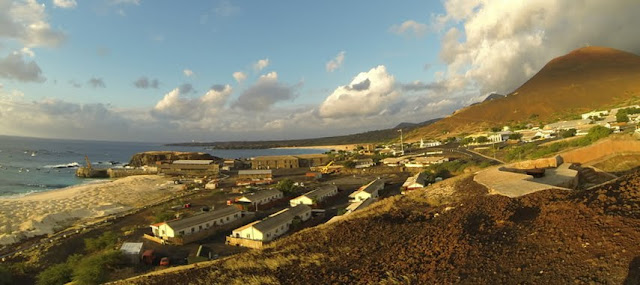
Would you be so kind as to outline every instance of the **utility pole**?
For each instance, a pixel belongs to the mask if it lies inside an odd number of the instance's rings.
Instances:
[[[400,132],[401,146],[401,150],[403,156],[404,154],[403,138],[403,130],[401,129],[397,130]]]

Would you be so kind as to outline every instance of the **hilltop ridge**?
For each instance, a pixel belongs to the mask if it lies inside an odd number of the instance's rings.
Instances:
[[[578,114],[598,109],[632,104],[640,101],[640,56],[627,52],[605,47],[583,47],[551,60],[537,73],[522,85],[505,97],[483,102],[464,108],[445,118],[429,126],[419,128],[407,135],[407,141],[416,141],[423,137],[436,137],[451,136],[467,132],[473,132],[511,123],[523,122],[546,123],[571,118]]]

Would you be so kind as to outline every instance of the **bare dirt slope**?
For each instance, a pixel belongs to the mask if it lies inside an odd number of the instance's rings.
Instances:
[[[476,183],[468,176],[423,192],[416,192],[404,197],[393,197],[382,201],[359,213],[354,213],[344,221],[302,231],[279,241],[272,247],[235,256],[208,265],[162,275],[137,279],[137,284],[177,284],[187,280],[191,284],[330,284],[352,283],[357,284],[448,284],[452,283],[475,284],[638,284],[640,275],[640,174],[636,173],[622,178],[615,183],[589,192],[577,192],[546,190],[515,199],[494,195],[485,195],[486,189]],[[437,199],[430,199],[429,191],[433,191]],[[453,194],[451,200],[444,199],[447,193]]]
[[[439,137],[443,135],[444,131],[450,132],[448,136],[466,132],[471,132],[505,124],[511,122],[536,121],[545,123],[567,118],[571,115],[609,107],[621,106],[637,102],[640,98],[640,56],[606,47],[586,47],[572,51],[566,55],[553,59],[528,81],[506,97],[488,101],[460,110],[454,114],[431,125],[417,129],[407,136],[409,141],[418,140],[423,136]]]

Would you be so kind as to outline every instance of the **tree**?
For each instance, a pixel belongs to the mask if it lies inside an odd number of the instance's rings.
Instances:
[[[40,273],[37,277],[37,285],[50,285],[65,284],[71,281],[72,274],[73,270],[67,263],[61,263],[49,267],[45,270]]]
[[[489,141],[487,137],[485,136],[481,136],[477,137],[475,141],[479,143],[485,143]]]
[[[574,130],[573,128],[571,129],[559,131],[561,132],[559,134],[561,138],[566,138],[575,136],[577,132],[575,128]]]
[[[295,192],[297,188],[293,180],[289,179],[283,179],[285,180],[281,180],[276,184],[275,188],[281,191],[286,194],[290,194]]]
[[[469,144],[474,142],[474,138],[470,137],[466,137],[461,140],[460,144],[464,145]]]
[[[629,122],[629,118],[626,112],[618,112],[616,115],[616,121],[620,123],[623,122]]]
[[[14,284],[12,274],[10,270],[6,267],[3,265],[1,266],[0,267],[0,285],[7,285]]]
[[[519,133],[513,133],[509,135],[509,139],[512,140],[520,140],[523,136],[523,134]]]
[[[352,160],[348,161],[347,160],[344,164],[345,167],[348,168],[355,168],[356,164],[356,162]]]

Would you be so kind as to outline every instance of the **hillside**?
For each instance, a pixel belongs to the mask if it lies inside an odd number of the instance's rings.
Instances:
[[[192,284],[398,284],[448,284],[453,283],[474,284],[638,284],[640,280],[640,190],[640,174],[636,173],[594,190],[569,192],[560,190],[546,190],[515,199],[494,195],[486,195],[486,188],[474,182],[469,175],[452,179],[406,196],[388,198],[349,216],[345,220],[305,230],[280,240],[265,249],[253,251],[183,270],[174,270],[163,274],[124,281],[128,284],[177,284],[187,279]]]
[[[366,132],[348,135],[328,137],[304,139],[290,140],[258,141],[240,141],[218,142],[198,142],[180,143],[168,144],[172,146],[199,146],[208,147],[216,149],[259,149],[279,147],[323,146],[328,145],[354,144],[363,143],[377,143],[386,142],[398,138],[398,129],[402,129],[406,131],[429,125],[441,119],[439,118],[417,123],[402,123],[393,128]]]
[[[575,115],[597,109],[627,105],[640,102],[640,56],[626,52],[604,47],[585,47],[551,60],[533,77],[506,97],[487,101],[462,109],[430,126],[419,128],[407,135],[409,141],[415,141],[423,137],[434,137],[449,136],[483,130],[491,127],[500,126],[513,122],[528,122],[545,123],[570,118]]]

